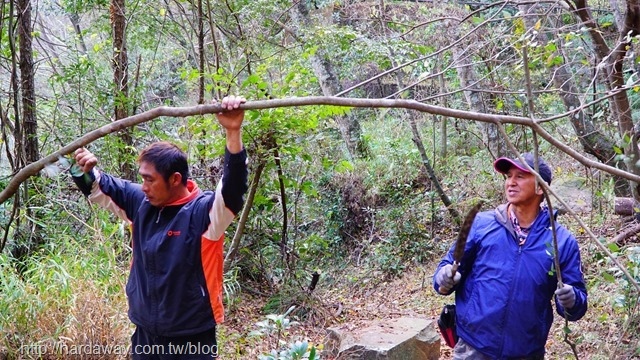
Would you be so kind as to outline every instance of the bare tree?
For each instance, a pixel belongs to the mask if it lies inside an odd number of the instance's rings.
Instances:
[[[39,154],[37,130],[38,129],[36,117],[36,98],[34,80],[35,67],[34,66],[32,44],[32,30],[31,5],[30,0],[18,0],[17,6],[19,23],[18,30],[18,34],[20,46],[20,67],[22,102],[22,120],[23,126],[22,141],[24,145],[24,161],[28,163],[36,161],[40,158]]]
[[[7,151],[13,170],[18,171],[26,166],[39,160],[39,154],[36,111],[36,99],[34,79],[35,73],[32,45],[32,32],[31,4],[29,0],[18,0],[15,4],[15,16],[17,23],[17,34],[13,33],[13,23],[9,21],[9,40],[12,58],[12,74],[11,78],[14,118],[13,133],[14,151],[12,155]],[[13,223],[14,235],[14,243],[11,251],[14,257],[21,258],[28,254],[41,243],[42,238],[37,220],[37,215],[33,214],[32,208],[37,208],[37,199],[31,197],[29,189],[32,185],[28,182],[23,185],[21,192],[16,193],[10,217],[4,228],[4,237],[0,244],[0,251],[5,246]],[[9,124],[4,114],[0,111],[3,121],[3,139],[7,141],[6,125]],[[16,52],[15,38],[16,34],[18,40],[18,53]],[[14,14],[11,12],[9,19],[12,19]],[[20,71],[16,71],[17,66]]]
[[[128,55],[126,43],[126,31],[125,0],[112,0],[110,7],[111,20],[113,43],[113,54],[112,63],[114,78],[114,110],[115,120],[119,120],[125,118],[129,115],[129,106],[130,102],[128,96]],[[131,160],[133,144],[132,129],[124,129],[120,135],[123,145],[119,150],[122,177],[131,180],[135,180],[136,176],[136,172]]]

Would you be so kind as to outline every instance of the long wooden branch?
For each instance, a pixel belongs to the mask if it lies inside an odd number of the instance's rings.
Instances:
[[[328,97],[303,97],[256,101],[250,101],[240,106],[245,110],[255,110],[272,108],[323,105],[370,108],[402,108],[454,118],[493,123],[525,125],[532,128],[543,138],[584,165],[593,168],[640,183],[640,176],[635,175],[608,165],[588,159],[552,136],[539,125],[535,119],[517,116],[501,115],[472,112],[431,105],[412,100],[372,99]],[[217,113],[223,111],[219,104],[206,104],[187,107],[169,107],[163,106],[113,122],[90,132],[69,144],[41,159],[26,166],[16,173],[5,188],[0,193],[0,205],[8,199],[17,191],[21,183],[30,177],[37,174],[48,164],[54,163],[62,156],[70,154],[77,149],[105,136],[126,128],[161,117],[184,117]]]

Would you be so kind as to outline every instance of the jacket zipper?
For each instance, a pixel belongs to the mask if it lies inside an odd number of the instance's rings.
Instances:
[[[153,324],[154,329],[158,334],[158,328],[159,310],[157,289],[157,285],[155,281],[156,276],[156,268],[155,264],[157,264],[154,257],[150,263],[150,267],[149,276],[153,278],[152,283],[152,288],[153,290],[151,296],[152,305],[151,306],[152,310],[155,314]],[[155,223],[158,224],[161,218],[161,214],[165,207],[161,207],[158,212],[158,215]]]
[[[512,302],[511,300],[514,292],[513,287],[513,283],[509,293],[508,301],[503,319],[502,325],[503,329],[506,322],[506,319],[504,319],[507,315]],[[517,253],[518,255],[514,269],[517,272],[520,266],[523,245],[518,244],[518,248]],[[505,341],[503,335],[499,352],[501,357],[503,356],[504,346]],[[517,243],[517,235],[511,233],[513,240]]]
[[[161,213],[163,211],[164,207],[161,207],[163,208],[159,208],[161,209],[159,210],[157,219],[155,223],[158,224],[160,219]]]

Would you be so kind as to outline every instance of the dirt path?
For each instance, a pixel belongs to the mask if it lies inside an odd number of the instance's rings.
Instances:
[[[281,337],[287,342],[298,340],[307,340],[315,344],[322,344],[328,327],[340,324],[356,328],[363,322],[374,319],[386,319],[407,316],[436,319],[443,305],[453,300],[452,296],[446,297],[437,295],[431,287],[431,272],[436,266],[432,265],[412,268],[402,278],[381,282],[382,274],[364,272],[355,268],[342,275],[334,275],[336,279],[350,279],[332,283],[322,282],[311,299],[307,319]],[[609,302],[613,288],[602,285],[590,289],[590,308],[585,318],[569,326],[578,344],[579,359],[640,359],[632,350],[640,346],[636,329],[621,337],[623,315],[613,311]],[[221,333],[225,340],[222,346],[223,359],[255,359],[275,346],[275,337],[252,337],[247,335],[256,328],[254,324],[265,319],[261,309],[266,301],[258,297],[244,295],[237,307],[229,315],[227,321],[221,328]],[[556,317],[547,344],[547,359],[574,359],[571,349],[563,340],[564,319]],[[441,341],[441,359],[451,359],[451,350]]]

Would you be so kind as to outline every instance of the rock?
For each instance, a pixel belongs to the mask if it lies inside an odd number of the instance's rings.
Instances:
[[[559,197],[565,201],[572,211],[578,214],[589,213],[592,209],[592,203],[591,190],[587,188],[583,181],[580,179],[574,179],[570,180],[560,180],[555,183],[552,182],[551,188]],[[567,209],[554,198],[552,196],[552,205],[557,209],[560,214],[566,213]]]
[[[347,325],[327,329],[327,339],[325,343],[325,357],[342,360],[352,359],[371,360],[434,360],[439,358],[440,352],[440,336],[435,321],[429,319],[404,317],[399,319],[371,321],[356,329],[349,330]]]

